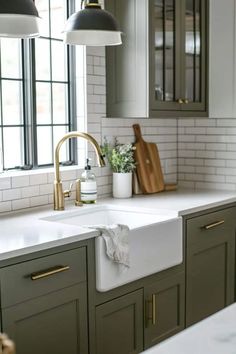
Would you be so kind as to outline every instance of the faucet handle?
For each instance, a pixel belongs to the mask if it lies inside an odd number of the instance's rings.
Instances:
[[[70,183],[70,185],[69,189],[64,191],[64,196],[65,198],[69,198],[71,196],[73,184],[74,183]]]

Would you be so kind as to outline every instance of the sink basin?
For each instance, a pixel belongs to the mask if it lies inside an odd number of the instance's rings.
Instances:
[[[45,218],[42,220],[57,222],[85,227],[97,225],[126,224],[130,229],[129,237],[130,257],[130,268],[125,268],[110,260],[106,254],[105,243],[102,236],[98,236],[95,241],[96,265],[96,287],[98,291],[104,292],[138,279],[153,274],[182,263],[183,259],[183,250],[182,219],[179,217],[175,217],[171,214],[138,208],[118,207],[101,205],[83,209],[73,212],[60,214]]]

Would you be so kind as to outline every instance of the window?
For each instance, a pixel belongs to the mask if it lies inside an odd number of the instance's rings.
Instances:
[[[75,11],[77,0],[35,0],[42,22],[41,37],[33,40],[0,39],[0,146],[3,152],[3,169],[50,166],[53,162],[53,154],[56,142],[67,132],[76,129],[76,94],[75,49],[64,45],[61,32],[67,17]],[[64,144],[61,150],[60,159],[68,164],[75,163],[77,159],[76,154],[75,142],[71,141]]]

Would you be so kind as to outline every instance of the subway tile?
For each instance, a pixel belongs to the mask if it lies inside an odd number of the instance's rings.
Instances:
[[[30,175],[30,179],[29,184],[32,185],[39,185],[47,183],[47,173],[42,173],[40,174],[36,174]]]
[[[7,201],[19,199],[22,197],[21,190],[20,188],[17,188],[13,189],[3,190],[2,196],[2,200],[5,201]]]
[[[12,205],[11,201],[7,201],[5,202],[1,202],[0,205],[0,213],[9,212],[12,210]]]
[[[30,199],[28,198],[22,198],[24,199],[14,200],[12,202],[12,210],[16,210],[28,208],[30,207]]]
[[[23,198],[31,197],[39,195],[39,185],[35,185],[37,186],[31,186],[25,187],[21,189],[22,197]]]
[[[4,177],[0,176],[0,190],[10,189],[11,187],[11,178],[9,177]]]
[[[20,176],[12,177],[12,188],[16,188],[28,186],[30,183],[30,179],[29,175],[23,175],[25,176]]]
[[[34,207],[48,204],[48,196],[37,196],[30,198],[30,207]]]

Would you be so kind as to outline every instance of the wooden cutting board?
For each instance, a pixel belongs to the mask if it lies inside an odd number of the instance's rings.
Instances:
[[[164,178],[163,177],[158,149],[156,143],[151,143],[145,142],[143,138],[142,138],[140,126],[136,123],[133,127],[136,139],[136,141],[134,145],[136,148],[134,152],[134,156],[137,163],[137,169],[136,167],[138,179],[141,189],[144,194],[155,193],[165,190]]]

